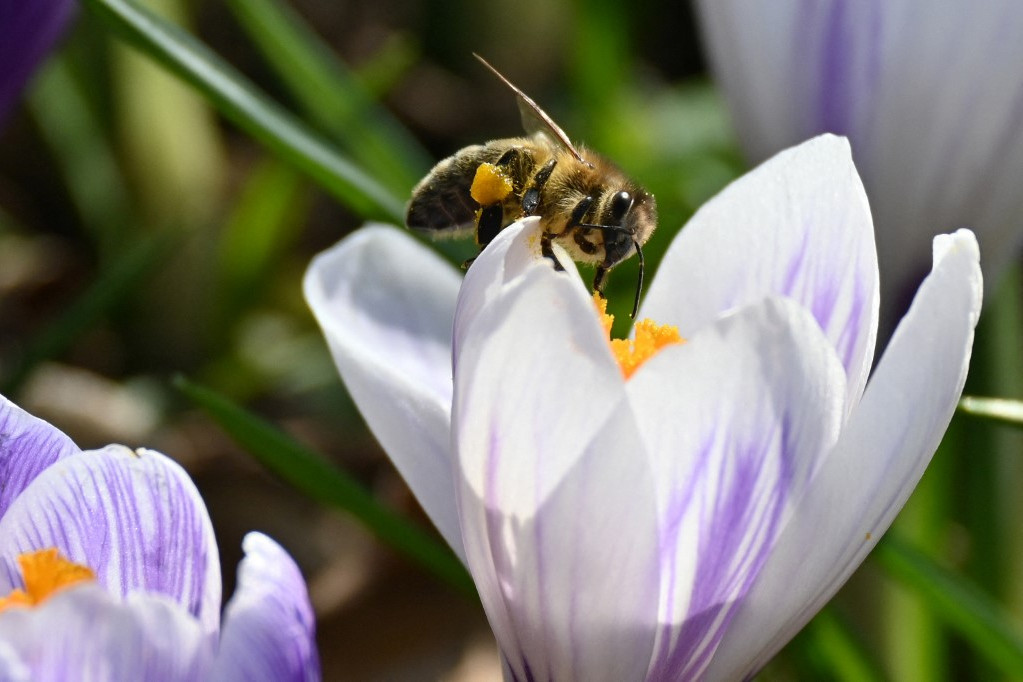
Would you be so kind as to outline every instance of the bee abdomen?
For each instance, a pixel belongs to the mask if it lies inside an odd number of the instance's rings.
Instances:
[[[503,150],[493,148],[489,145],[475,145],[465,148],[438,163],[433,169],[413,190],[406,214],[406,225],[410,228],[434,232],[451,231],[455,232],[470,228],[475,224],[476,211],[480,206],[471,198],[470,191],[476,170],[482,162],[495,162]]]

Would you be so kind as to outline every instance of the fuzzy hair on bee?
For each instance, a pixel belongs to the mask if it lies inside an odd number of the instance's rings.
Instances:
[[[524,216],[539,216],[541,232],[541,252],[559,267],[551,246],[556,242],[576,261],[596,265],[593,291],[602,292],[608,271],[635,253],[639,259],[639,276],[632,316],[636,317],[644,277],[643,246],[657,226],[655,197],[621,172],[615,165],[584,147],[575,147],[561,128],[531,99],[478,55],[474,55],[515,93],[528,136],[492,140],[483,144],[466,147],[438,163],[415,187],[406,214],[406,226],[438,236],[461,236],[473,230],[481,251],[504,228]]]

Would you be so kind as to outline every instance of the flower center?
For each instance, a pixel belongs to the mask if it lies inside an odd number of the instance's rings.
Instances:
[[[0,597],[0,612],[12,606],[35,606],[41,603],[61,589],[86,581],[95,580],[94,571],[83,565],[74,563],[60,555],[55,547],[34,552],[21,554],[18,558],[26,589],[16,589],[5,597]]]
[[[685,343],[676,326],[659,324],[649,319],[640,320],[634,325],[635,339],[620,339],[610,338],[614,315],[606,313],[607,301],[596,291],[593,295],[593,300],[600,316],[602,324],[608,335],[613,355],[621,368],[623,375],[627,380],[645,362],[666,346]]]

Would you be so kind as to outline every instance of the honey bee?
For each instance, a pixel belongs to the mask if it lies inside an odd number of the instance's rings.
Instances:
[[[596,264],[593,291],[602,293],[607,274],[614,266],[636,253],[639,260],[639,275],[632,315],[636,315],[643,283],[644,267],[642,248],[656,227],[656,199],[612,164],[587,148],[574,146],[562,129],[530,98],[479,55],[473,55],[515,93],[527,136],[494,140],[464,148],[439,163],[414,187],[406,216],[406,226],[440,236],[457,235],[475,228],[476,241],[481,250],[504,228],[519,218],[536,215],[541,219],[541,253],[560,267],[552,249],[552,242],[560,245],[577,261]]]

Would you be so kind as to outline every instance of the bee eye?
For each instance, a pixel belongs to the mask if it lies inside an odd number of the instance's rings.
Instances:
[[[613,220],[613,224],[620,225],[633,204],[633,199],[630,193],[625,191],[620,191],[612,198],[610,206],[610,213]]]

